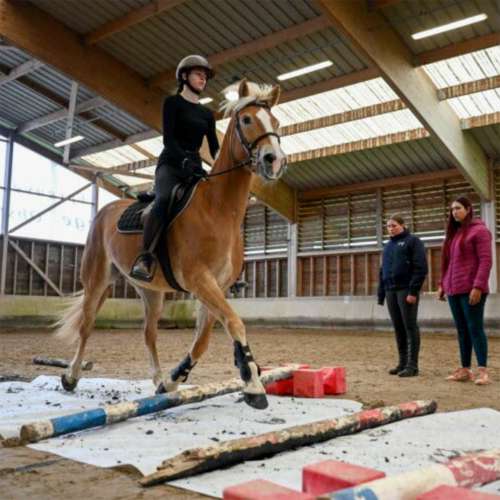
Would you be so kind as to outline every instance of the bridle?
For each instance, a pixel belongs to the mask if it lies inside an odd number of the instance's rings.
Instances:
[[[235,112],[235,118],[236,122],[234,130],[235,130],[238,138],[247,156],[246,158],[234,164],[234,154],[231,141],[230,152],[230,160],[233,165],[231,168],[212,174],[208,174],[208,178],[228,173],[232,171],[248,165],[256,165],[257,158],[255,153],[256,148],[261,140],[271,136],[276,137],[279,143],[281,143],[279,134],[272,132],[266,132],[257,137],[254,141],[250,142],[247,140],[241,128],[240,119],[240,113],[246,108],[254,106],[264,108],[270,112],[270,106],[266,102],[257,100],[248,103]]]

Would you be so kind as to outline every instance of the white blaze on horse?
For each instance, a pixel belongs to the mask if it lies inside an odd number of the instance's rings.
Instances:
[[[81,265],[82,295],[78,297],[60,321],[59,336],[78,339],[77,350],[68,370],[61,378],[65,390],[73,390],[78,382],[85,346],[92,330],[96,314],[109,294],[113,280],[121,273],[134,287],[144,302],[145,312],[144,336],[151,360],[152,376],[157,392],[174,391],[180,382],[186,380],[190,371],[207,349],[214,321],[219,320],[233,341],[235,361],[245,385],[243,392],[246,403],[256,408],[264,408],[268,405],[264,388],[259,378],[259,370],[248,345],[244,324],[225,298],[225,292],[240,274],[243,262],[243,246],[241,228],[246,210],[252,172],[269,182],[280,178],[286,168],[286,157],[281,148],[277,132],[279,124],[270,109],[278,102],[280,86],[260,86],[243,80],[238,87],[239,99],[225,104],[225,114],[230,120],[221,148],[208,180],[199,184],[190,203],[170,226],[166,247],[157,250],[169,253],[172,270],[179,285],[194,295],[201,303],[197,321],[194,341],[188,354],[166,378],[162,372],[156,348],[157,324],[163,310],[164,292],[173,291],[158,268],[151,283],[136,281],[128,276],[128,272],[141,249],[142,234],[130,235],[120,233],[117,229],[117,221],[133,200],[119,200],[105,206],[97,214],[89,232]]]

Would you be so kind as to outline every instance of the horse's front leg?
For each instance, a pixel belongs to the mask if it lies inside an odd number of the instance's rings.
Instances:
[[[227,332],[233,340],[234,344],[234,350],[235,364],[239,369],[241,377],[245,384],[243,391],[245,402],[251,406],[258,409],[265,409],[268,405],[265,389],[259,378],[259,368],[254,359],[246,339],[246,332],[245,327],[242,321],[226,300],[223,292],[212,275],[207,272],[197,278],[191,289],[217,320],[221,322]]]
[[[194,367],[207,349],[215,318],[202,303],[198,312],[196,326],[195,338],[190,351],[182,361],[171,371],[171,381],[169,384],[169,390],[176,390],[178,385],[187,381],[190,372]]]

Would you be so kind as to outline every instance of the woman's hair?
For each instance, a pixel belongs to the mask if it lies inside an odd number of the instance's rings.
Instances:
[[[396,214],[392,214],[387,220],[392,220],[398,223],[399,225],[404,226],[405,224],[404,218],[399,214],[397,212]]]
[[[462,246],[468,228],[473,218],[473,207],[471,201],[467,197],[462,195],[454,199],[450,205],[449,209],[445,234],[445,238],[443,243],[441,259],[442,267],[442,272],[446,268],[449,260],[451,243],[457,232],[461,228],[463,228],[459,244]],[[462,222],[459,222],[454,219],[451,206],[455,202],[461,204],[468,212],[466,216]]]

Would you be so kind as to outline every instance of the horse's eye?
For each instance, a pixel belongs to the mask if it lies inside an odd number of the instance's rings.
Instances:
[[[249,125],[251,122],[252,121],[250,116],[246,115],[247,116],[244,116],[242,120],[244,125]]]

